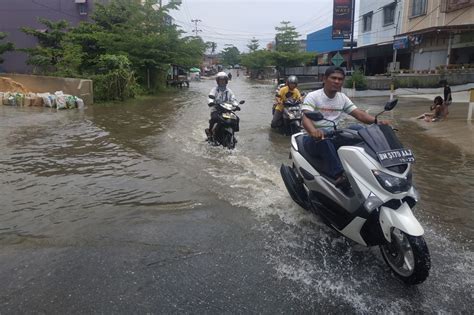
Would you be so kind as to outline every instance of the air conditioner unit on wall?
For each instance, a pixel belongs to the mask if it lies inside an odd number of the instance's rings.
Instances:
[[[88,1],[86,0],[74,0],[76,4],[86,3]]]

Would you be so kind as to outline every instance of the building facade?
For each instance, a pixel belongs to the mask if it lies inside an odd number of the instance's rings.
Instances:
[[[401,25],[403,17],[403,13],[404,1],[400,0],[396,1],[390,0],[360,0],[359,5],[360,5],[359,10],[358,45],[360,47],[377,44],[391,42],[393,41],[393,37],[401,31]]]
[[[36,38],[26,34],[21,31],[21,27],[31,27],[40,30],[46,27],[38,22],[38,18],[43,18],[54,21],[67,20],[73,27],[82,21],[88,21],[96,3],[106,4],[107,0],[0,0],[0,31],[7,34],[5,41],[13,42],[16,48],[28,48],[36,46]],[[3,55],[5,61],[0,66],[0,72],[30,73],[31,68],[25,64],[27,57],[26,53],[16,51],[14,52],[8,52]]]
[[[407,4],[404,9],[402,24],[402,33],[396,36],[396,40],[400,42],[404,42],[410,52],[409,68],[415,70],[426,70],[430,71],[443,66],[462,64],[474,64],[474,0],[406,0]]]
[[[343,39],[332,39],[332,25],[325,28],[314,32],[307,35],[306,46],[306,51],[310,52],[325,53],[329,52],[343,49]]]
[[[395,68],[399,68],[400,62],[393,63],[394,59],[394,55],[393,46],[394,36],[400,33],[403,19],[403,9],[406,2],[402,0],[360,0],[359,5],[359,16],[356,20],[359,22],[357,42],[358,46],[353,57],[354,68],[362,70],[366,75],[371,75],[385,73]],[[409,61],[409,52],[403,51],[399,51],[399,60],[404,52],[405,58]]]

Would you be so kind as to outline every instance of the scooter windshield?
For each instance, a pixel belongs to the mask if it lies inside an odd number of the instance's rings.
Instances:
[[[376,125],[374,124],[360,130],[358,132],[364,141],[373,152],[369,153],[374,153],[397,149],[402,149],[403,145],[401,144],[393,130],[390,126],[386,125]]]

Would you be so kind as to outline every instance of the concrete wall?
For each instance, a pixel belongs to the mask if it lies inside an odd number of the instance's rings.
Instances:
[[[47,92],[53,93],[57,91],[62,91],[66,94],[77,96],[83,99],[85,104],[89,105],[93,104],[93,84],[92,80],[87,80],[71,78],[65,78],[41,76],[18,74],[8,74],[2,73],[0,76],[7,77],[24,85],[28,91],[36,93]]]
[[[432,88],[439,87],[440,81],[445,80],[451,85],[460,85],[474,82],[474,72],[467,73],[459,73],[437,74],[405,74],[395,75],[393,77],[384,77],[380,76],[374,77],[366,77],[367,83],[367,88],[370,90],[389,90],[392,81],[395,81],[396,87],[426,88]]]

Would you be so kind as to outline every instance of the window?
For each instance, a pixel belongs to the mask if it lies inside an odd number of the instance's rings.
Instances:
[[[372,18],[373,12],[370,12],[364,15],[363,16],[363,32],[366,32],[371,30]]]
[[[386,6],[383,8],[384,22],[383,24],[384,26],[389,25],[394,23],[396,6],[396,2]]]
[[[86,15],[88,14],[87,10],[87,6],[86,3],[79,3],[78,6],[79,10],[79,14],[82,15]]]
[[[410,17],[414,17],[426,14],[427,5],[427,1],[425,0],[411,0],[411,13]]]

